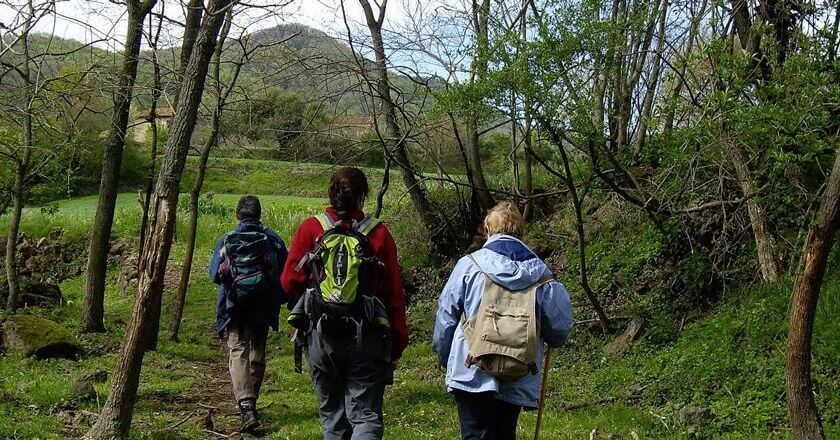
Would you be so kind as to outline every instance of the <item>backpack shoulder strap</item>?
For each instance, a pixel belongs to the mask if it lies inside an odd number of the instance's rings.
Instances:
[[[336,223],[327,212],[323,212],[315,217],[321,225],[324,231],[327,231],[333,228],[336,224]]]
[[[363,235],[367,236],[377,226],[382,223],[380,219],[372,216],[369,216],[364,218],[361,222],[355,223],[354,227],[357,231]]]

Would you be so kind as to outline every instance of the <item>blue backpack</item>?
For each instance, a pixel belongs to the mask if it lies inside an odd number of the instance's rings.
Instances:
[[[231,285],[231,291],[230,300],[239,305],[258,305],[271,298],[276,289],[279,278],[279,261],[275,247],[270,238],[263,232],[234,232],[227,233],[224,240],[225,258],[229,266]]]

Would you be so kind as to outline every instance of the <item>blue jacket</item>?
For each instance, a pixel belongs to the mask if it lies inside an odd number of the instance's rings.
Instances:
[[[279,326],[279,311],[286,299],[285,295],[280,284],[280,276],[287,257],[287,251],[283,240],[272,230],[263,226],[258,219],[247,218],[240,221],[234,232],[264,232],[275,247],[279,263],[277,270],[277,296],[268,302],[265,307],[261,307],[256,309],[238,310],[228,298],[230,286],[225,285],[222,281],[219,269],[222,262],[221,253],[227,234],[218,240],[209,267],[209,274],[212,281],[219,285],[218,290],[216,308],[216,331],[221,335],[232,319],[245,322],[270,326],[276,330]]]
[[[481,269],[468,257],[461,258],[456,265],[440,296],[433,336],[433,347],[441,362],[447,369],[445,381],[448,391],[457,390],[476,393],[494,391],[497,399],[529,409],[538,408],[543,359],[543,342],[553,347],[559,347],[566,342],[573,326],[572,311],[569,296],[564,286],[558,282],[547,283],[538,289],[536,301],[536,315],[540,321],[541,340],[537,355],[537,361],[540,371],[537,375],[529,375],[512,382],[501,382],[474,366],[466,367],[465,362],[468,352],[467,345],[460,323],[462,312],[466,311],[468,321],[477,313],[484,287],[485,278],[484,271],[497,283],[510,290],[522,290],[535,284],[545,275],[551,273],[548,267],[520,240],[506,235],[495,235],[489,238],[484,247],[472,254]]]

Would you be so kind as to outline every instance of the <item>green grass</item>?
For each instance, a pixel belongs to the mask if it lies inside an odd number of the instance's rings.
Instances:
[[[730,289],[723,302],[680,329],[680,323],[654,318],[643,340],[621,356],[610,358],[602,355],[604,340],[588,336],[585,330],[578,328],[569,346],[556,352],[543,428],[544,438],[570,439],[587,438],[593,428],[628,439],[634,431],[641,438],[689,438],[688,429],[676,425],[674,415],[686,403],[711,408],[714,421],[699,433],[701,438],[790,438],[784,399],[784,355],[789,297],[792,286],[789,280],[777,285],[759,284]],[[194,276],[189,287],[180,343],[171,343],[162,336],[158,350],[146,354],[131,436],[136,439],[207,438],[191,419],[174,430],[168,428],[208,405],[220,407],[214,419],[218,431],[231,432],[237,418],[225,414],[236,411],[227,381],[224,349],[213,332],[215,287],[204,275],[215,239],[236,225],[232,211],[241,192],[263,193],[264,222],[288,240],[300,221],[321,209],[326,202],[321,196],[330,167],[241,160],[230,160],[225,173],[211,172],[207,190],[218,192],[212,199],[202,198]],[[453,400],[446,393],[429,340],[437,292],[448,273],[446,268],[417,268],[428,252],[428,239],[399,192],[390,192],[384,217],[395,234],[405,271],[420,270],[411,276],[424,283],[408,308],[413,340],[385,397],[386,439],[453,439],[459,435]],[[87,353],[77,361],[21,359],[12,355],[0,355],[0,438],[64,438],[78,436],[90,425],[85,421],[69,432],[58,418],[65,405],[97,413],[107,394],[110,379],[94,385],[100,399],[80,400],[71,397],[71,385],[84,370],[112,370],[134,299],[115,288],[117,269],[110,267],[106,300],[106,334],[80,336]],[[292,346],[284,332],[270,335],[268,373],[261,400],[268,439],[308,439],[320,437],[317,409],[308,376],[293,373]],[[840,310],[840,274],[836,257],[825,282],[815,324],[814,371],[815,392],[829,438],[840,436],[840,327],[835,322]],[[51,235],[82,242],[88,233],[95,208],[95,196],[57,202],[48,209],[30,207],[24,212],[23,233],[35,237]],[[601,239],[592,248],[604,266],[621,264],[626,279],[655,259],[656,248],[649,239],[624,238],[619,249],[634,253],[631,263],[621,263]],[[31,309],[24,311],[54,319],[78,333],[84,279],[78,276],[62,283],[66,304],[54,310]],[[136,194],[120,194],[113,235],[136,241],[140,220]],[[181,205],[170,267],[177,271],[184,252],[185,211]],[[568,411],[562,405],[627,395],[642,386],[637,398]],[[545,234],[563,234],[562,227],[552,224],[532,228],[531,240],[557,241]],[[531,438],[536,413],[527,412],[520,418],[519,438]],[[161,328],[167,328],[172,292],[165,293]],[[573,281],[567,283],[575,300],[583,300]],[[296,166],[304,170],[295,178],[286,178]],[[572,268],[560,278],[574,278]],[[7,218],[0,218],[0,228],[7,227]]]

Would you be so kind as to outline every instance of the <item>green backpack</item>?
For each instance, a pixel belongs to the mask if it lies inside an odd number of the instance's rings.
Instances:
[[[325,212],[316,217],[324,231],[313,250],[305,255],[295,269],[298,273],[309,263],[311,270],[309,288],[293,307],[288,318],[289,324],[296,330],[293,339],[295,343],[294,359],[296,373],[302,373],[302,352],[306,342],[306,336],[313,328],[320,327],[323,320],[341,320],[353,323],[356,328],[356,350],[362,350],[362,327],[364,323],[370,323],[383,330],[389,329],[390,323],[386,307],[371,291],[370,282],[376,271],[385,267],[370,247],[368,236],[381,222],[373,217],[368,217],[359,222],[354,221],[350,229],[336,222]],[[390,345],[390,337],[386,337],[386,343]]]
[[[315,249],[302,259],[295,271],[300,271],[305,264],[310,264],[311,270],[310,286],[314,294],[313,309],[316,315],[322,315],[332,318],[341,318],[345,317],[358,318],[363,314],[362,296],[371,295],[370,282],[374,270],[383,265],[370,247],[368,235],[381,221],[373,217],[368,217],[358,222],[354,221],[350,229],[335,221],[325,212],[316,217],[321,224],[324,232],[316,243]]]

